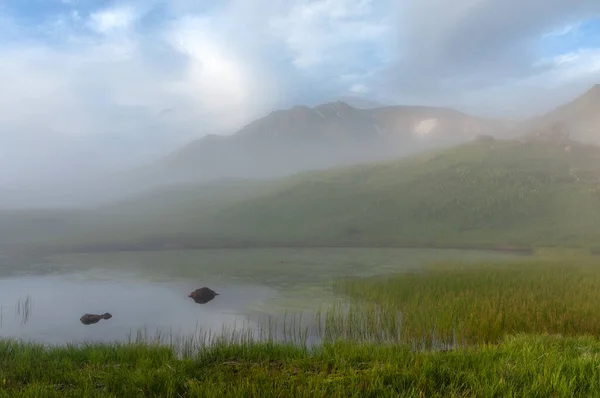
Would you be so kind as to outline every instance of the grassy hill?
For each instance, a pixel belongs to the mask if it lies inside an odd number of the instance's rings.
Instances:
[[[566,152],[563,146],[540,142],[505,141],[490,144],[474,143],[451,150],[390,163],[302,175],[286,181],[278,193],[243,202],[213,216],[211,220],[226,235],[258,239],[342,243],[441,245],[467,245],[592,244],[600,234],[599,220],[600,214],[600,151],[590,147],[571,147],[571,152]]]
[[[579,144],[550,135],[520,140],[496,140],[486,137],[452,149],[432,152],[395,161],[298,174],[289,178],[259,182],[234,180],[148,195],[110,206],[58,216],[51,220],[58,226],[52,233],[52,242],[70,250],[154,249],[184,247],[204,247],[360,245],[486,247],[576,246],[594,248],[600,240],[600,148]],[[37,235],[37,242],[51,242]]]

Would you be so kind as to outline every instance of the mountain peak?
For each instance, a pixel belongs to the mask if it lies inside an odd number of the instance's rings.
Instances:
[[[342,110],[355,109],[346,102],[340,100],[321,104],[314,108],[318,109],[325,109]]]

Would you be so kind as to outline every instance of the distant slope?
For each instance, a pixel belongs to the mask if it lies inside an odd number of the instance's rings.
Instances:
[[[568,131],[571,137],[582,142],[600,144],[600,85],[596,85],[578,98],[544,115],[519,123],[478,118],[447,108],[415,106],[376,106],[369,104],[358,109],[340,101],[323,104],[312,108],[301,106],[275,111],[249,124],[231,136],[209,135],[188,145],[150,165],[100,176],[84,176],[78,181],[49,182],[46,187],[30,187],[17,190],[0,190],[0,207],[31,207],[47,205],[65,207],[77,205],[105,203],[148,190],[185,183],[201,183],[227,178],[268,178],[279,177],[299,172],[396,158],[427,150],[443,148],[463,143],[479,135],[492,135],[499,137],[529,136],[552,129]]]
[[[352,166],[326,171],[305,173],[255,186],[233,182],[214,191],[211,200],[191,194],[184,199],[159,201],[151,197],[139,199],[136,211],[125,211],[122,205],[104,208],[102,213],[90,213],[77,231],[66,229],[60,238],[62,249],[77,250],[156,249],[171,247],[203,247],[360,245],[486,247],[550,245],[576,245],[595,248],[600,240],[600,148],[571,142],[557,141],[551,136],[520,140],[496,140],[484,137],[456,148],[414,156],[402,160],[369,165]],[[146,211],[144,203],[161,204]]]
[[[82,176],[76,181],[54,181],[42,186],[8,190],[0,188],[0,208],[13,207],[69,207],[105,203],[148,190],[185,183],[201,183],[227,178],[268,178],[288,175],[297,172],[374,161],[402,156],[426,149],[439,148],[463,142],[479,134],[491,134],[506,129],[502,123],[473,117],[447,108],[408,106],[392,106],[367,109],[358,109],[339,101],[313,107],[297,106],[290,109],[275,111],[249,124],[231,136],[210,135],[195,141],[175,152],[149,165],[95,176]]]
[[[225,177],[234,178],[275,177],[307,170],[322,169],[357,163],[369,162],[398,157],[424,150],[444,147],[465,142],[480,134],[492,134],[504,132],[507,126],[497,121],[477,118],[446,108],[411,106],[390,106],[371,109],[356,109],[344,102],[337,101],[312,108],[304,106],[296,106],[290,109],[276,111],[247,125],[233,136],[209,136],[194,142],[156,165],[152,169],[192,180],[208,180]]]
[[[571,101],[541,116],[532,119],[526,123],[526,128],[530,130],[540,129],[541,130],[547,129],[553,126],[560,126],[560,128],[567,130],[572,138],[582,142],[600,144],[600,84],[596,84],[585,93]]]

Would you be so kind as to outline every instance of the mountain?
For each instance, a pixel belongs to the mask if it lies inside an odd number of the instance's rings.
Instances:
[[[250,123],[231,136],[208,135],[149,165],[105,174],[83,175],[77,179],[50,182],[43,186],[23,187],[16,189],[0,189],[0,208],[15,207],[69,207],[105,203],[163,186],[213,181],[223,178],[269,178],[292,174],[297,172],[386,159],[407,155],[424,149],[439,148],[466,141],[479,134],[493,134],[506,128],[500,122],[477,118],[446,108],[410,106],[392,106],[364,109],[357,109],[340,100],[314,107],[298,106],[284,110],[278,110]]]
[[[389,106],[356,108],[343,101],[331,102],[314,107],[298,106],[285,110],[278,110],[249,124],[232,136],[208,136],[192,143],[153,166],[153,175],[177,176],[179,182],[204,181],[226,177],[241,178],[269,178],[292,174],[296,172],[397,158],[422,151],[453,146],[482,135],[509,138],[560,130],[577,140],[586,143],[600,144],[600,85],[595,85],[580,97],[545,114],[520,123],[474,117],[448,108],[417,106]]]
[[[369,162],[403,156],[423,150],[444,147],[468,141],[478,135],[499,134],[507,129],[502,122],[473,117],[451,109],[444,108],[413,106],[391,106],[368,109],[357,109],[340,100],[311,108],[304,106],[296,106],[290,109],[275,111],[247,125],[232,136],[207,136],[190,144],[152,167],[156,174],[159,170],[186,180],[209,180],[226,177],[239,178],[270,178],[313,169],[321,169],[356,163]]]
[[[384,107],[389,106],[389,104],[385,104],[381,102],[360,96],[347,96],[339,97],[338,101],[344,102],[353,107],[359,109],[369,109],[380,108]],[[337,102],[336,100],[331,102]]]
[[[480,135],[504,137],[528,136],[556,130],[566,131],[569,136],[582,142],[600,144],[600,116],[597,111],[600,107],[600,85],[596,85],[580,97],[544,115],[519,123],[474,117],[448,108],[417,106],[376,106],[369,104],[359,109],[339,100],[313,107],[301,106],[275,111],[246,125],[236,133],[228,136],[208,135],[149,165],[104,175],[84,176],[77,181],[52,182],[43,187],[29,187],[16,190],[0,190],[0,207],[39,207],[43,206],[66,207],[105,203],[156,188],[184,184],[214,181],[224,178],[275,178],[304,171],[385,160],[411,155],[421,151],[448,147],[466,142]]]
[[[53,231],[44,238],[39,235],[28,243],[42,244],[55,250],[87,251],[210,247],[345,246],[400,246],[484,248],[495,247],[575,246],[596,248],[600,239],[600,148],[575,142],[534,137],[527,140],[499,140],[484,135],[472,141],[449,149],[431,151],[397,160],[300,173],[294,176],[265,181],[232,180],[152,193],[121,203],[85,212],[58,215],[38,214],[36,220],[42,224],[36,227],[31,216],[25,226],[35,231]],[[7,225],[0,215],[0,236],[5,225],[16,228],[15,218]]]
[[[545,114],[530,120],[525,123],[525,128],[530,131],[557,128],[568,131],[570,136],[578,141],[600,145],[600,84],[596,84],[585,93],[571,101]]]

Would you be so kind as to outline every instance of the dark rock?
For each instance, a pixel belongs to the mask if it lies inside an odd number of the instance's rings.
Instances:
[[[201,287],[203,288],[197,289],[191,293],[190,293],[188,297],[192,298],[195,302],[199,304],[203,304],[207,303],[215,298],[219,294],[212,290],[212,289],[205,287]]]
[[[109,319],[113,316],[109,313],[105,313],[100,315],[94,314],[86,314],[81,317],[80,320],[84,325],[88,325],[97,323],[98,322],[102,319]]]

